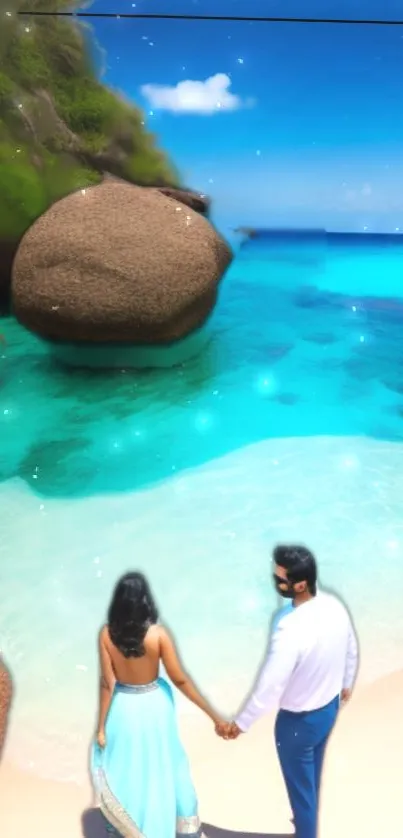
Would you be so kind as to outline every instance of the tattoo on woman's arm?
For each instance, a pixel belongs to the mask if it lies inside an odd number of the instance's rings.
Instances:
[[[109,690],[109,684],[105,676],[103,675],[101,675],[100,680],[100,684],[103,689]]]

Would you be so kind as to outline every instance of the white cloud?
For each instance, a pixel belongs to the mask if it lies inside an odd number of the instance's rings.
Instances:
[[[241,108],[244,104],[241,98],[230,91],[231,79],[227,74],[217,73],[204,81],[188,80],[181,81],[175,86],[147,84],[142,86],[141,92],[153,109],[169,111],[173,113],[182,113],[208,115],[222,111],[233,111]]]
[[[363,206],[369,203],[367,201],[373,197],[373,189],[371,183],[366,183],[360,188],[346,188],[347,184],[343,184],[344,190],[344,198],[347,203],[351,205],[357,206]]]

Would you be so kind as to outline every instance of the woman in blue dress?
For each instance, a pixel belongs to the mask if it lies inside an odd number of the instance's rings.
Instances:
[[[184,835],[196,837],[202,835],[197,800],[186,755],[180,740],[172,690],[168,682],[159,675],[161,661],[173,685],[209,716],[220,736],[226,734],[227,722],[220,718],[201,695],[181,666],[173,640],[167,630],[158,623],[158,614],[146,579],[139,573],[128,573],[119,580],[114,592],[108,614],[108,623],[100,631],[99,646],[101,678],[98,726],[92,754],[92,777],[100,808],[107,822],[108,831],[126,838],[173,838]]]

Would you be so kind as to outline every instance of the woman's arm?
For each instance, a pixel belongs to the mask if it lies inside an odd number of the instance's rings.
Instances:
[[[160,627],[160,652],[161,658],[167,673],[173,684],[193,703],[209,716],[216,726],[220,726],[224,723],[222,718],[214,711],[205,698],[201,695],[192,681],[181,665],[175,645],[173,640],[165,628]]]
[[[112,663],[107,643],[107,630],[105,626],[101,631],[99,637],[100,682],[99,709],[97,731],[97,740],[100,745],[105,745],[105,723],[111,702],[116,679],[114,675]]]

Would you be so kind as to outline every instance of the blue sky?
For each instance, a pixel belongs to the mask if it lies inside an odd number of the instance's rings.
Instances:
[[[158,135],[161,146],[170,153],[188,185],[211,194],[217,219],[224,226],[242,224],[324,226],[330,229],[393,231],[403,227],[403,27],[309,25],[232,22],[146,21],[99,19],[93,22],[96,38],[106,53],[104,81],[144,108],[147,126]],[[168,11],[181,13],[266,14],[303,15],[363,17],[363,0],[328,2],[316,0],[283,0],[275,3],[268,0],[171,0]],[[384,19],[403,18],[402,2],[365,0],[365,16]],[[131,11],[131,0],[95,0],[90,11],[107,12]],[[132,12],[159,12],[168,10],[165,0],[138,0]]]

